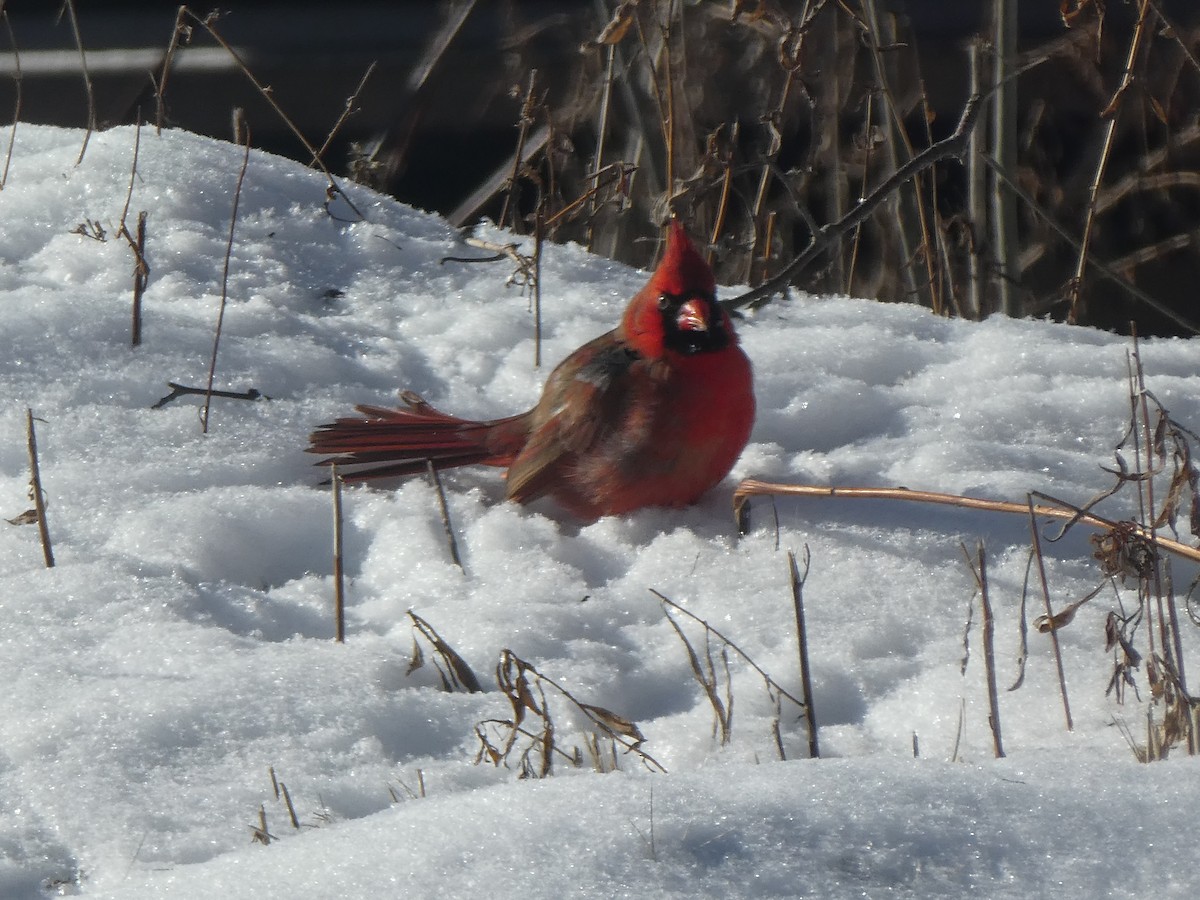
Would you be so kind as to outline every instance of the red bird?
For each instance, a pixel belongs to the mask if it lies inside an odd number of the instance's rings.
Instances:
[[[507,498],[522,504],[547,495],[583,521],[649,506],[679,507],[693,503],[727,474],[748,441],[755,414],[751,364],[739,346],[730,317],[716,301],[714,275],[676,220],[671,225],[664,258],[645,287],[632,298],[618,327],[578,348],[551,373],[538,404],[529,412],[488,422],[469,421],[440,412],[411,392],[401,395],[408,408],[355,407],[365,418],[342,418],[311,434],[309,452],[336,455],[321,464],[387,463],[344,475],[347,480],[413,474],[425,470],[429,460],[439,469],[471,464],[507,467]]]

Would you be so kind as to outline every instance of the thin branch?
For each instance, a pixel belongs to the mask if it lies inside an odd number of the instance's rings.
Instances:
[[[27,408],[27,443],[31,474],[31,491],[33,495],[45,565],[48,568],[54,568],[55,562],[46,517],[46,509],[41,480],[33,413],[31,409]]]
[[[809,737],[809,758],[820,758],[817,725],[815,715],[808,652],[808,641],[804,610],[803,589],[809,571],[811,558],[808,546],[805,544],[803,573],[798,567],[795,554],[788,550],[789,577],[797,626],[803,706]]]
[[[764,482],[753,479],[745,479],[737,487],[732,498],[735,516],[741,516],[750,497],[780,495],[820,498],[851,499],[889,499],[1024,515],[1028,515],[1028,506],[1024,504],[902,488],[838,487]],[[1034,509],[1036,515],[1076,522],[1101,530],[1112,530],[1122,524],[1076,508],[1036,492],[1033,496],[1062,504],[1058,506],[1036,505]],[[1200,562],[1200,549],[1157,535],[1156,546],[1194,562]],[[1149,540],[1150,530],[1136,523],[1130,523],[1135,534]]]
[[[1144,34],[1153,26],[1147,25],[1151,16],[1148,0],[1141,0],[1137,22],[1131,40],[1121,82],[1104,113],[1108,120],[1104,139],[1091,186],[1080,251],[1069,293],[1070,303],[1068,322],[1074,323],[1078,320],[1087,258],[1090,247],[1096,214],[1098,198],[1116,134],[1116,127],[1122,106],[1122,101],[1134,78],[1134,69],[1141,47]]]
[[[74,0],[63,0],[63,5],[59,12],[59,18],[66,11],[73,32],[79,56],[87,100],[88,113],[87,126],[81,148],[76,162],[76,166],[82,163],[91,136],[97,126],[97,121],[94,92],[92,82],[88,71],[85,51],[74,5]]]
[[[1080,254],[1085,257],[1088,266],[1119,286],[1132,296],[1191,334],[1200,334],[1200,326],[1186,319],[1123,277],[1113,266],[1096,260],[1092,254]],[[1062,239],[1079,253],[1083,246],[1030,194],[1005,172],[993,158],[982,154],[981,159],[1009,189],[1014,193]]]
[[[686,616],[702,626],[722,641],[749,665],[770,685],[781,694],[799,707],[803,708],[803,701],[785,690],[747,654],[731,640],[705,620],[701,618],[651,587],[650,592],[662,602],[670,607]]]
[[[334,590],[335,633],[335,643],[345,643],[345,590],[343,544],[342,479],[335,462],[330,468],[331,473],[330,478],[332,501],[333,525],[333,568]]]
[[[980,595],[982,615],[982,635],[989,704],[989,725],[992,732],[995,758],[1002,758],[1006,756],[1002,744],[994,647],[994,619],[989,595],[984,545],[981,540],[977,547],[976,561],[972,560],[966,548],[965,544],[961,545],[964,556],[975,580]]]
[[[439,505],[440,513],[450,555],[453,562],[465,573],[465,568],[461,560],[454,531],[451,522],[445,494],[439,473],[432,460],[426,460],[428,474],[435,489]]]
[[[813,235],[807,248],[778,273],[753,290],[723,302],[727,310],[759,305],[770,297],[784,290],[798,274],[843,236],[862,223],[898,188],[942,160],[950,157],[961,158],[966,152],[970,135],[978,121],[982,105],[982,97],[974,96],[967,101],[955,132],[925,149],[898,168],[865,199],[854,207],[836,222],[820,227]]]
[[[8,35],[14,62],[14,84],[15,96],[13,117],[3,171],[0,175],[0,191],[4,188],[7,181],[14,148],[17,124],[21,117],[22,87],[23,80],[18,49],[6,9],[0,8],[0,18],[3,18],[6,31]]]
[[[1028,512],[1034,549],[1047,619],[1052,623],[1054,619],[1041,546],[1040,534],[1037,524],[1032,494],[1028,498]],[[1048,630],[1055,658],[1067,730],[1073,732],[1073,725],[1065,679],[1065,675],[1061,651],[1056,628],[1052,625]]]
[[[139,214],[135,238],[130,232],[127,226],[127,218],[136,178],[140,147],[141,121],[141,111],[139,106],[137,117],[133,155],[126,198],[119,222],[118,236],[124,237],[133,252],[135,260],[133,280],[133,296],[131,322],[131,346],[138,347],[141,342],[141,311],[143,295],[149,278],[150,269],[144,255],[147,212],[142,210]]]
[[[332,127],[322,145],[317,151],[309,165],[314,166],[322,159],[325,153],[346,121],[356,111],[354,104],[377,65],[377,61],[372,61],[367,68],[354,91],[347,99],[343,111]]]
[[[326,178],[328,183],[327,194],[331,197],[335,195],[340,197],[361,221],[366,218],[344,192],[326,165],[320,158],[319,152],[304,135],[294,121],[282,108],[275,99],[273,89],[259,81],[234,49],[216,29],[214,24],[216,16],[211,14],[202,19],[189,9],[183,7],[189,17],[198,25],[205,29],[209,34],[231,57],[248,80],[315,161],[317,167]]]
[[[234,115],[238,126],[239,137],[244,137],[244,153],[235,188],[232,207],[228,239],[223,264],[220,305],[207,381],[206,396],[201,416],[202,432],[207,435],[210,408],[219,344],[228,295],[228,279],[241,191],[249,159],[251,132],[242,112],[239,108]]]
[[[269,400],[272,399],[254,388],[241,392],[218,390],[211,390],[205,387],[193,387],[181,385],[173,382],[167,382],[172,391],[160,399],[149,408],[158,409],[183,396],[195,395],[208,397],[247,400],[248,401]]]

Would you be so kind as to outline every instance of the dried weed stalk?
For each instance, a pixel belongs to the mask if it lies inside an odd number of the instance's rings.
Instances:
[[[608,741],[635,756],[649,771],[666,772],[665,768],[641,748],[645,740],[635,723],[605,708],[582,702],[563,687],[506,648],[501,655],[496,671],[498,685],[510,703],[512,714],[509,719],[486,719],[476,724],[475,731],[480,743],[475,762],[479,763],[486,759],[496,766],[511,766],[515,762],[520,778],[544,778],[552,774],[554,759],[559,758],[577,767],[583,765],[583,753],[576,747],[570,754],[560,746],[546,691],[548,686],[586,720],[589,730],[584,739],[593,747],[595,767],[602,768],[595,760],[601,755],[600,741]],[[614,768],[617,758],[614,749],[610,758]]]
[[[413,624],[414,638],[412,655],[406,674],[410,674],[425,665],[425,657],[417,637],[423,638],[433,648],[435,655],[434,665],[440,679],[443,690],[448,692],[461,691],[473,693],[483,692],[483,689],[473,671],[463,658],[448,644],[428,622],[410,609],[408,614]]]
[[[1161,759],[1177,746],[1192,754],[1200,753],[1200,698],[1191,694],[1187,684],[1183,624],[1188,621],[1200,627],[1200,614],[1194,599],[1200,578],[1182,599],[1187,618],[1181,617],[1171,574],[1171,557],[1200,563],[1200,550],[1181,539],[1181,530],[1190,541],[1200,536],[1200,468],[1195,461],[1200,435],[1178,422],[1147,387],[1136,333],[1128,357],[1129,425],[1114,451],[1114,465],[1101,467],[1114,481],[1081,507],[1034,491],[1023,504],[904,489],[858,488],[774,484],[745,480],[734,494],[734,517],[742,522],[751,496],[791,495],[808,497],[893,499],[1025,515],[1030,519],[1033,548],[1019,615],[1020,658],[1014,691],[1023,684],[1026,658],[1026,609],[1030,570],[1035,565],[1045,612],[1033,620],[1034,629],[1049,636],[1054,652],[1068,730],[1072,723],[1058,633],[1074,623],[1080,610],[1110,587],[1117,605],[1105,615],[1103,628],[1106,652],[1113,653],[1113,667],[1106,692],[1123,704],[1129,687],[1140,698],[1136,673],[1143,670],[1149,705],[1146,743],[1135,747],[1139,759]],[[1056,610],[1051,600],[1042,547],[1059,539],[1080,523],[1098,532],[1091,537],[1100,576],[1097,586]],[[1132,490],[1135,517],[1116,522],[1093,511],[1101,501]],[[1058,532],[1045,536],[1038,522],[1044,517],[1065,520]],[[981,592],[984,584],[982,564],[974,570]],[[989,677],[989,698],[993,700],[994,682]]]
[[[655,589],[649,591],[662,603],[665,616],[685,647],[694,678],[701,686],[713,709],[714,716],[713,735],[724,746],[732,739],[733,703],[732,678],[729,663],[729,650],[733,652],[751,667],[762,679],[769,698],[775,710],[772,729],[779,755],[785,759],[779,729],[782,699],[786,699],[802,711],[809,709],[803,701],[787,691],[734,642],[704,620]],[[703,659],[672,614],[673,609],[704,628],[704,650]],[[713,656],[713,639],[720,643],[721,672],[719,676]],[[810,721],[810,741],[815,740],[815,722]],[[797,571],[796,576],[802,586],[803,579]]]

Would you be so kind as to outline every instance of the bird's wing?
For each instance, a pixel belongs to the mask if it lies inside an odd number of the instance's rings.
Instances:
[[[541,400],[533,412],[533,422],[528,441],[508,469],[507,496],[514,501],[525,502],[551,492],[564,476],[574,457],[592,448],[621,421],[634,402],[633,373],[647,365],[643,357],[618,338],[614,332],[609,332],[583,346],[557,367],[548,380]]]

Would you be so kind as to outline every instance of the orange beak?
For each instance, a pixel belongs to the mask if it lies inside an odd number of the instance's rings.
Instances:
[[[708,311],[707,304],[701,299],[692,299],[681,305],[676,318],[676,324],[680,330],[705,332],[709,330]]]

